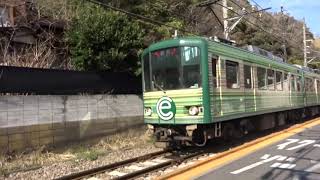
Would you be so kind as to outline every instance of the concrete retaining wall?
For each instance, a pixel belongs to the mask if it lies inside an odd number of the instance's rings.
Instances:
[[[141,97],[134,95],[87,95],[81,96],[76,95],[72,96],[0,96],[0,151],[7,151],[20,150],[28,147],[32,147],[44,145],[56,145],[63,144],[70,141],[74,141],[102,135],[112,134],[118,131],[143,124],[142,114],[143,112]]]

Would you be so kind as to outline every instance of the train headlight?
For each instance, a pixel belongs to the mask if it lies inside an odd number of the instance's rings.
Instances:
[[[193,116],[200,114],[199,113],[199,108],[195,106],[191,106],[189,109],[189,114]]]
[[[152,114],[152,108],[148,107],[147,106],[144,110],[145,115],[147,116],[151,116]]]

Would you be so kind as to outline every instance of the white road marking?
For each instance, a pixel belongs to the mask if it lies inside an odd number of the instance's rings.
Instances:
[[[239,174],[246,171],[254,168],[263,164],[276,160],[280,158],[280,159],[284,159],[282,158],[286,156],[277,155],[272,157],[271,157],[267,159],[265,159],[261,161],[254,163],[248,166],[246,166],[238,170],[231,172],[231,174]]]
[[[304,146],[311,145],[309,144],[315,143],[315,140],[304,140],[299,142],[300,145],[295,146],[287,149],[285,150],[290,150],[288,151],[300,148]]]
[[[281,149],[289,150],[289,151],[297,149],[302,147],[307,146],[316,142],[315,140],[301,140],[301,141],[298,139],[285,139],[289,142],[287,142],[277,145],[278,148],[276,149],[283,150]],[[293,147],[288,148],[286,147],[290,144],[294,144],[292,143],[296,143],[300,144]],[[316,144],[318,145],[313,145],[316,147],[320,147],[320,144]],[[288,149],[285,149],[286,148]]]
[[[280,157],[276,160],[279,161],[283,161],[288,157],[284,156],[281,156],[283,157]]]
[[[295,160],[297,158],[289,157],[286,159],[286,161],[291,162]]]
[[[315,164],[319,162],[315,160],[310,160],[310,163]]]
[[[276,149],[284,149],[287,145],[298,142],[300,140],[298,139],[285,139],[289,142],[287,142],[277,145],[279,147]]]
[[[259,159],[268,159],[270,156],[270,154],[266,154],[264,155]]]
[[[318,162],[318,163],[309,168],[303,171],[310,172],[314,172],[316,170],[320,169],[320,162]]]
[[[281,164],[282,163],[277,163],[279,162],[273,164],[269,167],[275,168],[280,166]]]
[[[294,168],[296,165],[296,164],[282,163],[278,163],[278,162],[273,164],[269,167],[275,168],[290,169]]]
[[[295,164],[284,163],[280,165],[279,168],[286,169],[291,169],[295,167],[297,165]]]
[[[314,144],[314,147],[320,147],[320,144]]]
[[[320,162],[318,161],[317,160],[318,163],[309,168],[303,171],[308,172],[313,172],[318,169],[320,169]],[[294,180],[300,180],[300,179],[298,175],[296,175],[291,179]]]

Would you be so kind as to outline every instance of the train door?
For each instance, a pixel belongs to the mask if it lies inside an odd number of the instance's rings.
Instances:
[[[291,106],[295,106],[296,102],[297,104],[296,99],[296,86],[295,75],[291,74],[289,75],[290,85],[290,102]]]
[[[320,100],[320,96],[319,98],[320,94],[320,80],[318,79],[316,79],[316,87],[317,91],[316,89],[317,100],[317,104],[319,104]]]
[[[209,77],[210,83],[209,81],[210,88],[211,106],[212,116],[215,117],[220,116],[222,115],[221,108],[221,97],[220,99],[221,92],[222,94],[220,83],[221,85],[221,74],[220,59],[218,56],[211,54],[209,56],[210,71],[209,69]]]
[[[237,115],[237,114],[245,112],[245,103],[244,92],[243,81],[244,83],[243,76],[243,62],[240,60],[233,59],[229,58],[227,58],[224,63],[225,69],[224,67],[224,71],[225,83],[223,88],[222,103],[221,105],[223,114],[227,116],[230,115]]]
[[[290,84],[288,76],[288,74],[289,73],[285,72],[283,74],[283,87],[285,95],[285,99],[284,104],[289,105],[290,105],[291,101],[290,100]]]
[[[243,70],[244,88],[244,92],[245,110],[247,112],[251,112],[256,110],[255,105],[255,98],[254,83],[253,79],[254,77],[254,73],[253,68],[251,64],[244,64],[243,66]]]

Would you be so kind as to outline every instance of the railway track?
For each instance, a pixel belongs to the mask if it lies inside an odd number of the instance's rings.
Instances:
[[[65,180],[84,179],[92,177],[101,176],[104,178],[121,180],[124,179],[130,179],[140,177],[159,170],[175,165],[179,165],[187,160],[195,158],[207,153],[207,150],[200,150],[197,148],[192,148],[182,151],[165,150],[149,154],[134,158],[95,168],[75,173],[61,177],[60,177],[55,180]]]
[[[117,180],[138,178],[139,177],[145,177],[157,171],[163,170],[167,170],[172,167],[190,163],[195,160],[204,158],[205,159],[209,157],[216,158],[223,157],[220,153],[224,154],[225,153],[227,154],[234,151],[244,146],[246,147],[264,140],[267,139],[276,134],[280,134],[285,132],[289,129],[294,128],[289,126],[284,126],[278,129],[270,130],[260,132],[256,132],[235,141],[226,142],[222,140],[203,148],[190,147],[179,151],[175,150],[165,150],[152,153],[118,162],[112,164],[106,165],[83,171],[56,178],[56,180],[87,179],[85,178],[95,177],[103,179],[117,179]],[[212,157],[213,154],[216,157]]]

